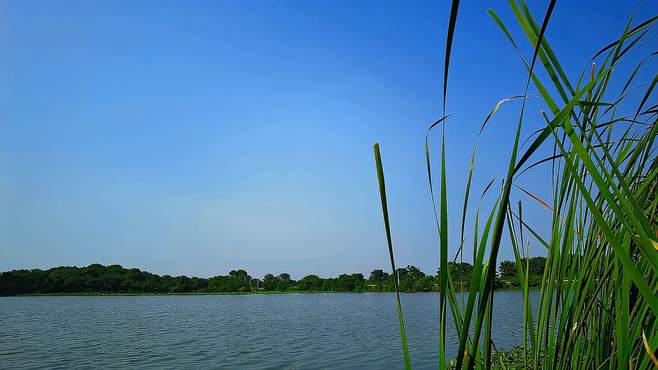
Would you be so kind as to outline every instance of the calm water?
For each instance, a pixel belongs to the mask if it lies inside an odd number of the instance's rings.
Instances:
[[[135,369],[159,368],[276,369],[329,369],[402,368],[402,356],[393,294],[374,293],[370,294],[310,294],[214,296],[36,297],[0,297],[0,368],[112,368]],[[414,369],[436,369],[438,337],[437,295],[429,293],[402,294]],[[498,348],[507,348],[520,342],[519,334],[522,317],[522,297],[519,291],[496,292],[494,334]],[[454,328],[450,327],[450,358],[455,355],[457,342]]]

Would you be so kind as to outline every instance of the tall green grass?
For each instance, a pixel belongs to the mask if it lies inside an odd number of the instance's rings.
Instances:
[[[442,132],[439,204],[435,212],[440,261],[439,344],[438,369],[446,369],[450,357],[456,369],[504,367],[503,363],[492,363],[495,341],[492,336],[494,289],[498,254],[501,248],[511,248],[516,260],[523,293],[523,367],[550,369],[642,369],[658,367],[655,351],[658,347],[658,165],[656,137],[658,133],[658,104],[652,103],[651,97],[658,80],[658,73],[649,81],[637,81],[638,70],[658,52],[650,49],[652,32],[658,16],[638,20],[634,13],[617,39],[605,46],[587,63],[592,65],[575,82],[569,79],[545,36],[556,2],[549,1],[542,19],[537,20],[523,1],[509,0],[517,24],[533,49],[529,63],[522,55],[519,43],[493,9],[488,13],[517,54],[528,75],[523,94],[501,100],[484,120],[481,132],[502,104],[520,100],[521,105],[506,175],[493,205],[485,210],[478,206],[473,219],[472,259],[474,271],[466,301],[458,302],[448,263],[450,259],[462,258],[466,246],[464,234],[476,156],[474,148],[461,213],[462,228],[456,256],[449,257],[445,138]],[[537,306],[534,311],[530,304],[528,284],[529,267],[521,262],[528,255],[530,243],[541,246],[547,259]],[[523,203],[511,204],[511,197],[516,191],[544,207],[551,213],[550,235],[542,235],[523,219]],[[514,182],[521,176],[531,176],[538,166],[551,166],[552,199],[543,200]],[[536,114],[545,124],[523,144],[521,134],[526,114],[526,101],[532,87],[548,111]],[[429,127],[428,136],[433,128],[446,122],[446,97],[452,42],[458,19],[459,1],[452,1],[445,55],[443,91],[443,117]],[[376,143],[375,152],[383,212],[392,267],[395,271],[381,157]],[[449,308],[459,339],[458,353],[446,354],[446,323]],[[433,205],[435,200],[429,141],[426,135],[426,162],[429,188]],[[397,301],[405,364],[409,370],[410,362],[399,296]],[[635,65],[625,76],[615,73],[622,62]],[[539,148],[552,148],[552,155],[538,158]],[[493,179],[482,193],[492,190]],[[610,86],[623,86],[619,91]],[[481,212],[485,221],[480,225]]]

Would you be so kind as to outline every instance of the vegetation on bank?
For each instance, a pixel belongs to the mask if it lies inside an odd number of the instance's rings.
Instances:
[[[508,0],[520,37],[491,8],[487,13],[518,57],[526,82],[514,95],[495,104],[482,123],[479,135],[486,136],[495,114],[503,104],[514,101],[521,103],[517,120],[504,122],[497,130],[507,130],[513,138],[507,170],[502,178],[495,178],[474,196],[470,193],[478,148],[474,148],[470,166],[464,169],[467,178],[462,207],[456,211],[462,225],[457,237],[449,237],[445,132],[446,122],[446,97],[453,36],[456,29],[460,0],[451,0],[444,61],[442,115],[429,127],[425,138],[427,179],[434,208],[441,270],[440,275],[438,369],[513,368],[552,369],[658,369],[658,145],[658,108],[654,91],[658,81],[655,70],[644,71],[655,63],[655,27],[658,17],[629,9],[630,19],[607,44],[577,68],[583,71],[574,79],[569,77],[545,35],[557,2],[548,0],[542,18],[537,18],[523,0]],[[523,295],[522,329],[518,333],[524,344],[511,355],[514,366],[500,365],[492,330],[496,317],[493,309],[497,276],[495,269],[504,240],[510,240]],[[396,273],[380,144],[373,145],[382,211],[392,270]],[[530,244],[546,251],[538,299],[534,308],[528,296],[532,271],[521,259],[530,255]],[[466,254],[473,257],[473,268],[466,302],[456,297],[458,289],[449,264]],[[540,234],[524,215],[524,198],[547,210],[547,232]],[[439,124],[442,131],[438,181],[433,180],[429,137]],[[532,175],[551,185],[550,196],[544,200],[522,187]],[[402,352],[406,370],[412,369],[399,294],[397,300]],[[447,352],[449,316],[459,337],[459,345],[454,355]],[[526,104],[531,87],[536,90],[542,109],[533,113]],[[466,218],[470,217],[473,239],[465,241]],[[577,33],[566,40],[572,48],[583,42]],[[533,54],[524,56],[524,46],[519,39],[526,39]],[[604,32],[583,23],[580,32]],[[486,82],[486,76],[475,76],[474,81]],[[527,128],[528,122],[540,122],[538,127]],[[479,202],[487,196],[491,202]],[[545,173],[536,174],[542,166]]]
[[[532,365],[524,363],[524,349],[520,346],[515,346],[508,350],[499,351],[492,353],[491,364],[491,368],[495,369],[512,370],[518,370],[522,369],[526,370],[533,369]],[[447,369],[452,370],[456,370],[457,359],[453,359],[448,363]],[[483,363],[479,363],[477,367],[481,368],[485,367]]]
[[[316,275],[308,275],[298,280],[293,280],[287,272],[276,275],[266,274],[262,279],[254,278],[244,270],[231,270],[228,275],[205,278],[181,276],[158,275],[134,268],[127,269],[117,265],[106,266],[99,264],[94,264],[84,267],[57,267],[46,270],[16,270],[0,273],[0,295],[47,294],[135,294],[238,293],[261,292],[362,292],[366,291],[391,292],[395,290],[392,275],[380,269],[373,270],[367,279],[362,273],[342,274],[334,278],[322,278]],[[423,292],[436,291],[438,287],[437,275],[428,275],[415,266],[397,269],[400,280],[400,289],[405,292]],[[503,261],[500,265],[500,274],[495,285],[499,288],[519,288],[520,284],[516,275],[516,263],[512,261]],[[473,269],[469,263],[453,263],[451,272],[455,281],[467,290]],[[541,280],[540,272],[545,264],[545,257],[534,257],[529,262],[537,272],[531,275],[533,283],[538,285]]]

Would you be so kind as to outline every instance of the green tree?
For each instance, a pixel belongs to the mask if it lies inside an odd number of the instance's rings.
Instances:
[[[369,280],[372,282],[381,282],[387,278],[389,274],[381,269],[375,269],[370,273]]]
[[[545,265],[546,265],[546,258],[544,257],[531,257],[528,262],[530,274],[543,274]],[[524,269],[526,265],[526,261],[525,257],[522,261],[524,267]]]
[[[282,273],[277,276],[277,290],[283,291],[287,291],[294,283],[294,281],[289,277],[291,276],[287,273]]]
[[[269,273],[264,276],[263,281],[263,289],[268,291],[272,291],[276,289],[277,287],[277,279],[273,276],[274,275]]]
[[[515,262],[506,260],[499,263],[499,269],[500,275],[506,277],[510,277],[517,276],[517,267]]]
[[[323,282],[321,278],[316,275],[307,275],[297,282],[297,286],[299,290],[306,291],[318,291],[322,290]]]
[[[228,275],[233,279],[233,283],[235,286],[236,290],[241,291],[250,291],[250,283],[251,277],[245,270],[239,269],[241,270],[231,270]]]

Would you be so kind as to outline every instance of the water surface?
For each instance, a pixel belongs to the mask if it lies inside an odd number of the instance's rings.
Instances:
[[[164,296],[0,297],[0,368],[21,369],[52,368],[97,368],[144,369],[150,368],[279,369],[328,369],[403,368],[394,293],[324,294]],[[438,340],[438,295],[430,293],[402,294],[413,367],[417,369],[436,369]],[[498,348],[507,348],[521,343],[522,323],[522,294],[517,291],[495,292],[494,338]],[[448,356],[454,357],[457,350],[457,334],[449,324]]]

